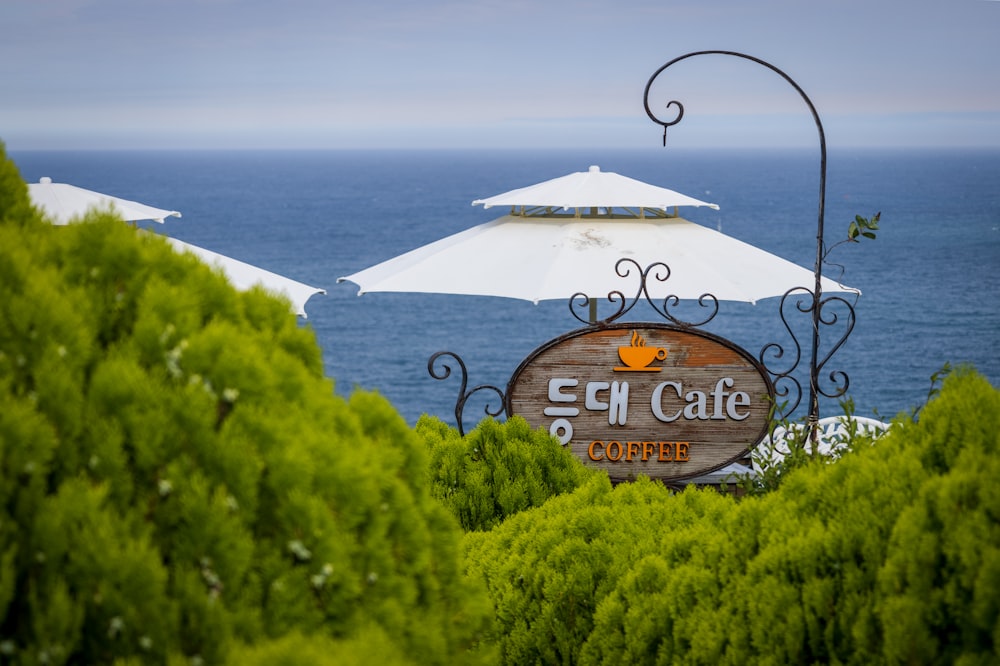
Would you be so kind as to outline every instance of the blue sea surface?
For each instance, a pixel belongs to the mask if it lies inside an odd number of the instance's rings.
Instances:
[[[184,217],[142,226],[328,290],[307,302],[308,319],[300,323],[314,331],[337,392],[348,396],[356,387],[383,393],[411,424],[426,412],[452,423],[459,385],[456,375],[441,382],[428,375],[428,357],[443,349],[458,354],[468,366],[469,387],[485,383],[503,388],[521,361],[547,340],[580,327],[565,302],[530,302],[503,298],[425,294],[370,293],[358,298],[356,285],[336,279],[504,213],[471,206],[471,201],[594,166],[720,204],[720,210],[685,209],[684,216],[812,269],[815,259],[820,168],[818,150],[665,150],[657,146],[649,150],[463,151],[301,151],[11,152],[24,178],[31,183],[43,177],[181,212]],[[858,414],[888,417],[917,408],[927,399],[931,376],[945,365],[969,364],[1000,386],[1000,151],[832,150],[828,160],[825,219],[827,247],[846,237],[849,221],[882,212],[878,239],[834,246],[825,273],[861,290],[854,331],[823,370],[845,372]],[[756,357],[768,342],[788,343],[775,298],[753,305],[725,302],[707,329],[731,339]],[[470,402],[465,417],[467,427],[479,420],[484,406]],[[836,326],[824,333],[824,353],[843,329]],[[822,415],[840,413],[835,400],[822,401]],[[662,321],[653,311],[637,306],[638,319]]]

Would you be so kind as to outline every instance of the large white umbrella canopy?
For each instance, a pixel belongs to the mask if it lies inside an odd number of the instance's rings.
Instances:
[[[181,217],[181,213],[157,208],[140,203],[102,194],[67,184],[53,183],[50,178],[44,177],[37,183],[28,184],[29,194],[34,206],[41,209],[49,220],[58,225],[65,225],[71,221],[81,219],[92,210],[109,211],[126,221],[153,220],[162,223],[166,217]],[[237,290],[247,290],[258,284],[267,290],[287,297],[292,302],[292,312],[306,318],[305,304],[311,296],[318,293],[325,294],[325,290],[302,283],[264,269],[212,251],[169,237],[163,237],[178,251],[192,253],[205,263],[220,270]]]
[[[775,255],[711,229],[663,211],[678,206],[716,206],[655,186],[638,187],[635,181],[593,168],[585,174],[576,174],[474,202],[512,206],[512,213],[460,232],[340,279],[359,284],[359,294],[379,291],[487,295],[529,300],[568,299],[579,293],[598,299],[616,290],[631,297],[638,283],[635,269],[632,283],[617,274],[616,267],[620,259],[632,259],[641,270],[657,262],[667,265],[671,273],[666,281],[647,280],[647,289],[651,298],[697,299],[708,293],[718,299],[754,303],[765,298],[779,296],[796,287],[814,288],[813,272]],[[825,292],[859,292],[824,277],[821,284]],[[616,182],[626,184],[619,191],[608,185]],[[558,214],[572,208],[574,213]]]
[[[220,270],[234,287],[244,291],[258,285],[271,292],[283,295],[291,301],[293,313],[306,318],[305,304],[314,294],[326,294],[325,290],[302,283],[258,267],[171,237],[164,237],[178,252],[187,252],[193,254],[205,263]]]
[[[157,208],[133,201],[62,183],[55,183],[48,177],[42,177],[38,183],[29,183],[28,187],[30,196],[36,208],[40,208],[53,224],[63,225],[80,218],[91,210],[106,211],[110,210],[126,221],[150,220],[162,223],[166,217],[181,217],[181,213]]]
[[[628,295],[632,285],[615,272],[619,259],[633,259],[641,269],[659,261],[670,268],[670,276],[664,283],[650,278],[647,285],[651,297],[659,299],[672,295],[682,299],[696,299],[707,293],[718,299],[754,303],[764,298],[779,296],[796,287],[814,288],[815,278],[813,272],[756,247],[679,217],[642,220],[607,220],[542,217],[530,218],[508,215],[432,243],[343,278],[359,285],[359,294],[378,291],[486,295],[532,300],[567,299],[579,292],[596,299],[618,289]],[[821,281],[824,292],[857,292],[826,277]]]

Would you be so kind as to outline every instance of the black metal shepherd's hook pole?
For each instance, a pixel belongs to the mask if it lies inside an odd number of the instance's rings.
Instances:
[[[667,121],[660,120],[651,110],[649,104],[649,93],[654,80],[667,68],[679,62],[695,56],[706,55],[721,55],[732,56],[752,61],[769,69],[781,76],[798,92],[809,108],[818,131],[820,144],[820,172],[816,259],[814,271],[815,279],[812,307],[812,348],[810,354],[809,381],[809,403],[808,426],[814,437],[819,417],[818,354],[821,301],[822,293],[821,289],[822,267],[824,256],[824,226],[827,156],[825,135],[820,118],[812,102],[799,85],[783,71],[771,64],[758,58],[738,52],[718,50],[708,50],[689,53],[673,59],[661,67],[649,78],[644,93],[644,103],[647,114],[652,120],[664,128],[664,145],[666,145],[666,132],[668,127],[678,123],[683,116],[683,107],[679,101],[669,101],[667,108],[676,105],[678,114],[673,120]]]

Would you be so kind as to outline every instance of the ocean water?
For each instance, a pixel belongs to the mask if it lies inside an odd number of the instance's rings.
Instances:
[[[383,393],[411,424],[425,412],[452,423],[459,386],[457,374],[442,382],[430,377],[426,362],[437,351],[456,352],[467,365],[469,388],[483,383],[503,388],[521,360],[549,339],[580,327],[564,302],[530,302],[491,297],[374,293],[358,297],[356,285],[336,279],[504,213],[472,206],[470,201],[595,166],[720,204],[720,210],[686,209],[683,215],[811,269],[815,258],[819,176],[818,150],[678,151],[655,146],[645,151],[304,151],[10,152],[27,182],[44,177],[182,212],[183,218],[144,226],[328,290],[307,303],[309,318],[300,324],[314,331],[336,391],[346,396],[357,388]],[[857,326],[824,370],[845,372],[858,414],[888,417],[917,408],[927,397],[931,376],[946,364],[968,363],[1000,386],[1000,151],[829,151],[825,217],[827,247],[842,239],[853,216],[882,213],[877,240],[836,246],[825,273],[863,291],[856,304]],[[751,305],[724,302],[706,330],[726,336],[755,356],[771,341],[788,344],[774,298]],[[476,423],[486,405],[471,400],[465,411],[466,428]],[[639,305],[631,318],[662,321],[654,312]],[[823,400],[821,415],[839,414],[836,401]],[[844,330],[835,326],[823,333],[826,346]]]

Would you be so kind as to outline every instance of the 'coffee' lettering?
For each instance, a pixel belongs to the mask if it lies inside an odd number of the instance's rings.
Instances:
[[[689,462],[689,442],[672,442],[632,441],[623,443],[615,440],[608,441],[594,440],[588,447],[588,455],[591,460],[597,462],[604,460],[615,462],[623,461],[630,462],[637,460],[647,462],[655,456],[655,462]]]

